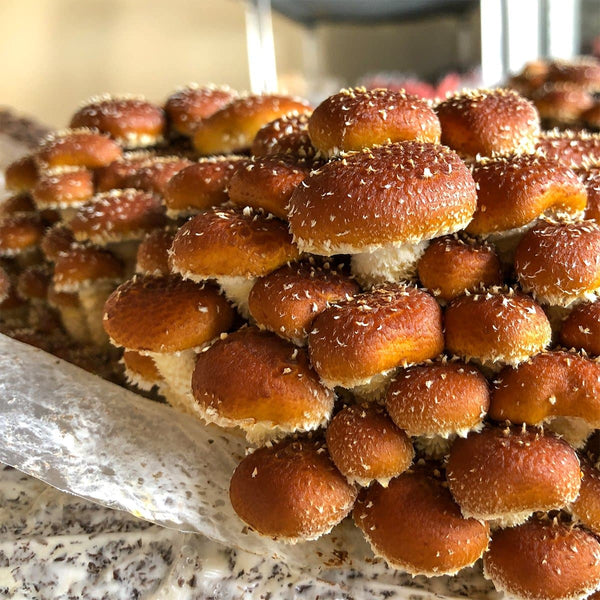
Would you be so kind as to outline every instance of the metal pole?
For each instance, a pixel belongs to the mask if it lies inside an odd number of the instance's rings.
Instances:
[[[254,93],[268,93],[277,91],[277,75],[270,0],[246,0],[246,23],[247,51],[251,90]]]

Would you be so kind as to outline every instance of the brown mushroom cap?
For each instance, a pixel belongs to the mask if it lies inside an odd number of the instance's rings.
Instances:
[[[316,265],[311,262],[303,262],[284,266],[260,279],[254,285],[249,296],[249,310],[258,325],[276,333],[282,337],[300,345],[305,344],[314,318],[332,303],[347,299],[359,292],[359,286],[344,274],[331,268],[327,264],[323,266]]]
[[[598,224],[600,224],[600,169],[594,168],[581,175],[587,191],[587,204],[584,216],[585,219],[594,221]]]
[[[7,190],[18,193],[30,191],[36,185],[39,173],[38,167],[33,155],[26,155],[16,160],[9,164],[5,171],[5,185]]]
[[[354,88],[342,90],[324,100],[314,111],[309,120],[308,127],[310,138],[314,146],[325,156],[333,156],[346,151],[359,150],[380,144],[410,140],[437,144],[440,140],[441,129],[439,120],[428,102],[420,97],[400,91],[381,89],[368,90],[364,88]]]
[[[579,523],[589,529],[597,535],[600,535],[600,470],[596,467],[588,460],[584,459],[581,464],[581,469],[583,476],[581,482],[580,494],[571,506],[571,512]]]
[[[122,362],[125,368],[125,375],[129,382],[144,390],[149,390],[163,380],[152,357],[131,350],[127,350],[123,352]]]
[[[11,215],[22,213],[33,213],[37,210],[29,193],[19,193],[14,195],[13,195],[0,202],[0,218]]]
[[[232,326],[234,311],[213,285],[198,285],[175,276],[159,277],[144,277],[136,276],[119,286],[106,301],[103,321],[104,329],[116,345],[132,350],[162,353],[170,353],[201,346]]]
[[[470,171],[454,152],[441,146],[416,142],[400,142],[351,154],[341,160],[330,162],[320,169],[311,173],[292,194],[289,213],[290,229],[301,250],[326,255],[372,251],[383,246],[416,243],[462,229],[469,222],[476,207],[476,189]]]
[[[170,271],[168,263],[169,256],[168,255],[174,237],[174,233],[168,230],[156,229],[147,235],[138,247],[137,253],[136,272],[146,275],[152,275],[156,276],[163,275],[168,275]]]
[[[76,241],[71,230],[62,224],[56,224],[45,232],[40,244],[41,249],[46,259],[51,262],[55,262],[60,254],[69,250]]]
[[[551,329],[549,321],[541,307],[528,296],[518,293],[492,289],[486,293],[462,296],[451,301],[446,310],[445,317],[446,348],[451,352],[467,360],[474,359],[484,365],[492,365],[500,363],[517,364],[547,347],[551,340]]]
[[[356,497],[356,491],[337,470],[328,455],[325,447],[321,441],[288,439],[269,447],[259,448],[240,462],[231,479],[229,494],[234,510],[242,520],[260,534],[289,542],[315,539],[328,532],[350,512]]]
[[[81,305],[78,294],[73,292],[58,292],[54,283],[52,283],[48,288],[47,296],[48,304],[52,307],[59,309],[64,307],[73,308],[81,308]]]
[[[529,152],[533,150],[539,131],[539,117],[533,104],[512,90],[504,89],[472,90],[460,92],[438,104],[436,111],[442,127],[441,142],[467,157],[503,155],[522,152]]]
[[[263,276],[291,261],[296,260],[299,256],[298,250],[293,243],[284,223],[278,220],[250,210],[223,208],[208,210],[193,217],[179,229],[174,239],[171,251],[171,267],[173,271],[191,279],[205,279],[217,276],[231,276],[254,277]]]
[[[198,356],[192,379],[192,389],[199,413],[205,420],[227,427],[239,426],[246,431],[249,439],[258,442],[292,432],[312,430],[322,426],[329,418],[333,405],[334,395],[321,385],[317,376],[310,366],[306,351],[297,348],[273,334],[248,327],[239,330],[216,342]]]
[[[475,236],[499,231],[505,231],[521,227],[544,215],[563,215],[574,216],[580,214],[585,209],[587,201],[586,189],[572,170],[551,159],[532,154],[486,159],[475,164],[473,170],[473,177],[477,185],[477,209],[472,220],[467,227],[467,231]]]
[[[304,113],[286,115],[276,119],[263,126],[257,133],[252,144],[251,152],[254,157],[283,154],[308,160],[315,157],[316,151],[312,144],[308,135],[308,127],[309,113]]]
[[[173,176],[183,169],[193,164],[190,160],[176,156],[152,156],[145,161],[141,161],[133,172],[126,174],[118,187],[123,188],[133,188],[142,190],[159,195],[164,195],[169,182]]]
[[[73,116],[69,125],[73,128],[85,128],[96,129],[109,135],[126,148],[131,148],[151,146],[163,140],[166,126],[165,114],[161,108],[141,98],[133,97],[112,97],[107,95],[93,98],[87,101]]]
[[[593,298],[596,291],[600,290],[600,225],[592,221],[586,221],[567,223],[558,223],[542,221],[525,234],[517,249],[515,257],[515,272],[524,291],[532,293],[542,304],[568,306],[578,300]]]
[[[594,428],[600,427],[600,364],[573,353],[555,351],[538,354],[515,369],[506,367],[499,375],[491,399],[489,415],[492,419],[499,421],[507,420],[516,423],[525,423],[531,425],[541,425],[557,417],[572,417],[581,419]]]
[[[578,132],[553,130],[541,133],[536,145],[536,150],[552,160],[556,160],[566,166],[578,169],[588,165],[600,163],[600,134],[591,134],[584,131]]]
[[[567,347],[584,350],[588,355],[600,356],[600,300],[592,303],[584,303],[574,308],[562,325],[560,333],[560,342]]]
[[[80,246],[74,245],[67,251],[60,253],[55,260],[54,273],[54,286],[58,292],[74,292],[94,282],[101,281],[109,281],[116,282],[123,279],[123,265],[112,253],[92,246]]]
[[[440,308],[433,298],[424,291],[404,285],[388,285],[360,295],[346,302],[331,306],[318,315],[314,321],[308,344],[312,365],[329,388],[340,386],[349,388],[367,384],[376,376],[402,365],[419,362],[437,356],[444,347]]]
[[[221,205],[228,201],[229,197],[227,191],[231,179],[236,170],[245,163],[246,159],[240,156],[218,156],[204,158],[180,171],[172,177],[165,189],[164,198],[168,213],[174,217],[194,214],[203,210]]]
[[[76,130],[66,130],[52,133],[42,141],[35,155],[35,159],[42,169],[51,169],[68,166],[91,168],[91,169],[108,165],[122,155],[122,149],[117,143],[106,135],[87,129],[78,129]]]
[[[113,189],[123,188],[127,178],[133,176],[141,166],[145,164],[155,156],[148,151],[142,150],[127,152],[117,159],[106,166],[98,168],[95,172],[96,187],[98,192],[104,192]]]
[[[18,275],[17,282],[17,290],[20,296],[27,300],[46,301],[49,285],[52,277],[52,273],[46,264],[28,266]]]
[[[229,183],[229,197],[232,202],[242,207],[248,206],[258,209],[262,209],[282,219],[287,219],[289,201],[293,192],[310,173],[310,167],[306,164],[302,164],[296,159],[283,156],[267,156],[252,159],[236,170]]]
[[[198,124],[193,137],[194,146],[200,155],[223,154],[248,149],[260,128],[267,123],[279,117],[295,112],[306,112],[310,110],[310,106],[306,101],[286,96],[270,95],[252,95],[235,99],[218,111]]]
[[[440,435],[444,437],[454,434],[466,435],[468,431],[480,429],[489,405],[489,391],[486,379],[477,369],[463,362],[441,362],[415,366],[399,371],[388,388],[385,401],[387,411],[396,425],[412,436],[429,436]]]
[[[451,236],[445,236],[432,241],[422,255],[417,265],[418,276],[423,286],[431,290],[434,295],[444,301],[450,300],[469,291],[473,292],[482,287],[501,285],[502,281],[502,273],[500,261],[493,247],[488,244],[470,239],[464,239],[455,234]]]
[[[517,527],[496,531],[492,537],[489,548],[484,557],[484,575],[491,580],[498,591],[503,591],[512,598],[524,600],[582,600],[600,587],[600,544],[594,536],[584,530],[564,524],[537,519],[533,519]]]
[[[11,257],[30,251],[38,247],[44,233],[45,228],[43,223],[38,214],[16,214],[0,219],[0,256]]]
[[[591,105],[591,107],[581,113],[580,118],[585,124],[589,128],[596,130],[600,129],[600,103],[596,101],[596,102]]]
[[[532,95],[532,99],[537,109],[541,119],[546,119],[556,121],[563,123],[572,123],[578,120],[584,111],[593,106],[594,102],[592,95],[586,90],[579,86],[561,82],[559,83],[549,83],[536,90]]]
[[[92,173],[86,169],[66,167],[58,170],[41,173],[37,183],[32,192],[35,203],[38,209],[58,209],[78,207],[90,200],[94,194],[94,182]]]
[[[351,482],[366,486],[375,480],[386,486],[391,478],[399,475],[409,468],[414,456],[414,449],[407,435],[393,423],[383,408],[373,403],[347,406],[334,416],[326,431],[327,446],[332,460],[343,475]]]
[[[226,86],[202,86],[192,83],[174,92],[166,101],[164,109],[174,130],[183,135],[192,137],[198,124],[225,106],[232,100],[238,96],[237,92]]]
[[[575,60],[555,60],[551,62],[549,66],[548,77],[549,81],[568,83],[574,84],[592,91],[596,91],[600,90],[600,62],[594,57],[580,57]]]
[[[404,473],[390,482],[386,489],[376,484],[371,486],[358,500],[353,513],[355,523],[363,532],[376,555],[383,557],[391,568],[404,571],[414,576],[418,575],[437,576],[454,574],[478,560],[486,549],[489,537],[489,527],[474,519],[463,518],[449,491],[442,481],[430,475],[421,469]]]
[[[80,208],[68,224],[77,241],[89,241],[96,244],[103,245],[108,243],[134,239],[142,239],[146,233],[158,228],[164,227],[166,221],[163,208],[159,199],[150,193],[134,189],[125,189],[111,191],[95,195],[92,201]]]
[[[450,490],[463,515],[481,520],[497,520],[503,523],[523,522],[535,512],[564,508],[578,497],[581,480],[580,464],[576,453],[568,443],[552,435],[545,435],[540,431],[512,428],[490,428],[478,433],[470,433],[467,438],[456,440],[450,451],[447,466],[447,474]]]

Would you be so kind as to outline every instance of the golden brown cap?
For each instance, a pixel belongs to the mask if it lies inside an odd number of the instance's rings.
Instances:
[[[308,160],[315,158],[317,150],[313,147],[308,134],[308,127],[309,113],[304,113],[283,116],[268,123],[261,128],[256,135],[252,144],[251,153],[255,157],[271,155],[288,155],[299,159]]]
[[[287,219],[289,201],[293,192],[310,173],[309,166],[291,158],[273,155],[264,157],[253,158],[236,170],[229,183],[229,197],[232,202],[242,207],[249,206],[256,209],[262,209],[282,219]]]
[[[86,169],[66,167],[58,170],[41,173],[37,183],[32,192],[35,203],[38,209],[60,209],[78,207],[90,200],[94,194],[94,183],[92,173]]]
[[[525,234],[517,249],[515,257],[515,270],[519,281],[524,291],[532,293],[542,304],[568,306],[574,302],[584,299],[593,299],[600,286],[600,225],[592,221],[564,223],[542,221]]]
[[[134,239],[142,239],[147,232],[163,227],[166,222],[164,211],[159,198],[150,193],[134,189],[124,189],[106,192],[95,195],[91,201],[79,209],[68,225],[77,241],[89,241],[95,244],[104,245],[108,243]]]
[[[307,439],[301,440],[288,439],[272,446],[260,448],[244,458],[237,467],[232,477],[229,492],[231,502],[235,511],[244,522],[260,534],[287,542],[315,539],[327,533],[350,512],[356,497],[356,491],[337,470],[329,457],[325,445],[320,441]]]
[[[334,156],[346,151],[359,150],[381,144],[409,140],[439,144],[441,131],[440,123],[434,111],[426,100],[404,92],[381,89],[352,88],[342,90],[324,100],[314,111],[309,119],[308,130],[313,145],[325,156]]]
[[[58,308],[66,307],[73,308],[80,308],[81,306],[78,293],[72,292],[58,292],[53,282],[51,284],[48,288],[47,297],[48,303],[51,307]]]
[[[460,92],[438,104],[436,111],[442,126],[441,142],[467,157],[503,155],[533,151],[539,132],[539,118],[536,110],[532,103],[521,96],[513,90],[502,89],[492,90],[472,90]]]
[[[171,247],[174,236],[172,231],[160,229],[156,229],[147,235],[138,247],[137,253],[136,272],[141,274],[158,276],[161,275],[168,275],[170,271],[168,262],[169,258],[169,251]]]
[[[20,193],[13,195],[0,202],[0,218],[11,215],[22,213],[33,213],[37,210],[30,194],[28,193]]]
[[[560,333],[560,340],[562,344],[568,348],[574,348],[580,350],[584,350],[587,354],[595,356],[600,356],[600,300],[592,303],[583,303],[573,309],[567,318],[563,323]]]
[[[132,350],[170,353],[201,346],[229,328],[233,321],[234,310],[211,284],[199,285],[175,276],[161,277],[136,277],[124,283],[113,292],[106,302],[103,320],[104,329],[116,345]]]
[[[126,179],[134,175],[143,165],[156,156],[148,151],[139,150],[124,153],[121,157],[104,167],[98,168],[95,172],[96,188],[98,192],[103,192],[124,187]]]
[[[462,229],[469,222],[476,207],[476,189],[470,171],[454,152],[441,146],[416,142],[400,142],[350,154],[341,160],[330,162],[320,169],[311,173],[292,194],[289,213],[290,229],[301,250],[325,255],[366,252],[388,245],[415,243]]]
[[[590,530],[597,535],[600,535],[600,470],[591,463],[588,459],[584,459],[581,464],[581,468],[583,476],[581,482],[581,489],[578,497],[573,503],[570,511],[579,523]]]
[[[600,587],[600,543],[592,534],[570,525],[535,518],[520,526],[496,531],[492,537],[488,551],[484,557],[484,575],[491,580],[498,591],[502,591],[516,600],[582,600]]]
[[[534,425],[541,425],[559,417],[567,417],[579,419],[594,428],[600,427],[600,364],[574,353],[555,351],[539,354],[515,369],[507,368],[500,373],[491,397],[489,415],[493,420]]]
[[[75,239],[71,230],[61,224],[56,224],[45,232],[40,244],[41,249],[46,259],[51,262],[55,262],[60,254],[69,250],[75,242]]]
[[[192,83],[174,92],[167,100],[164,108],[173,129],[181,135],[192,137],[198,124],[225,106],[232,100],[238,96],[237,92],[226,86],[202,86]]]
[[[390,567],[414,575],[438,576],[454,574],[478,560],[486,549],[489,538],[489,527],[474,519],[464,519],[443,482],[421,469],[407,472],[392,480],[386,489],[376,484],[370,487],[360,496],[353,513],[354,521],[363,532],[376,555],[383,557]]]
[[[122,280],[124,272],[122,263],[110,252],[91,246],[80,246],[74,245],[67,251],[61,252],[55,261],[54,272],[54,286],[58,292],[75,292],[97,281],[106,281],[117,282]]]
[[[596,91],[600,90],[600,62],[594,57],[587,56],[585,57],[580,57],[574,60],[555,60],[551,62],[549,66],[548,77],[550,81],[571,83],[585,88],[591,91]]]
[[[9,164],[5,171],[5,185],[7,190],[18,193],[30,191],[36,185],[39,173],[37,165],[33,155],[27,155],[16,160]]]
[[[171,251],[171,267],[173,271],[191,279],[205,279],[217,276],[229,276],[256,277],[263,276],[291,261],[296,260],[299,256],[298,250],[293,243],[284,223],[278,220],[250,210],[222,208],[208,210],[193,217],[179,229],[174,239]]]
[[[404,285],[389,285],[359,295],[351,300],[330,307],[318,315],[314,321],[308,344],[312,364],[326,385],[332,388],[338,386],[349,388],[369,384],[374,377],[402,365],[419,362],[437,356],[442,351],[444,342],[443,338],[440,309],[433,297],[421,290]]]
[[[408,436],[394,424],[383,408],[373,403],[359,405],[349,405],[336,414],[327,428],[326,433],[327,446],[331,457],[339,471],[352,483],[367,486],[375,480],[386,487],[390,479],[399,475],[409,468],[414,456],[414,449]]]
[[[112,97],[107,95],[91,98],[73,116],[69,125],[73,128],[89,128],[98,130],[109,135],[126,148],[134,148],[151,146],[156,144],[164,139],[166,124],[164,111],[159,107],[141,98],[125,96],[121,97]]]
[[[586,110],[580,115],[580,119],[584,122],[587,127],[596,130],[600,129],[600,102],[596,101],[591,107]]]
[[[462,296],[451,301],[446,310],[445,319],[446,349],[466,360],[474,359],[479,363],[490,366],[497,364],[518,364],[547,347],[551,340],[551,329],[549,321],[541,307],[529,297],[511,290],[505,291],[493,289],[485,293]]]
[[[148,391],[163,380],[152,357],[140,353],[136,351],[128,350],[123,352],[122,361],[125,368],[125,375],[129,383],[135,385],[140,389]]]
[[[279,117],[296,112],[306,112],[310,110],[309,104],[303,100],[286,96],[274,95],[252,95],[232,100],[229,104],[198,124],[193,137],[194,146],[200,155],[224,154],[248,149],[260,128],[267,123]]]
[[[48,289],[52,276],[51,271],[46,264],[28,266],[18,275],[17,282],[17,291],[22,298],[29,300],[38,300],[45,301],[47,297]]]
[[[15,215],[7,216],[0,219],[0,256],[9,257],[33,250],[38,247],[44,233],[45,227],[39,215],[35,214],[17,214]]]
[[[314,318],[332,303],[348,299],[359,292],[359,286],[353,280],[326,264],[322,266],[311,261],[287,265],[259,279],[254,285],[249,296],[249,312],[259,326],[274,332],[298,345],[305,345]]]
[[[44,170],[67,166],[82,167],[91,169],[108,165],[122,155],[122,149],[117,143],[106,135],[87,129],[80,129],[70,130],[66,130],[52,133],[42,141],[35,155],[35,159],[40,166]]]
[[[450,300],[469,291],[473,292],[482,287],[488,287],[502,284],[502,273],[500,261],[493,247],[487,244],[455,234],[432,240],[417,264],[417,272],[422,285],[430,290],[436,297],[446,301]]]
[[[515,428],[490,428],[478,433],[470,433],[467,438],[456,440],[450,451],[447,464],[447,474],[450,490],[463,515],[481,520],[498,520],[502,525],[522,523],[535,512],[564,508],[578,497],[581,479],[579,460],[573,448],[566,442],[552,435],[545,435],[540,431]]]
[[[540,152],[550,159],[555,160],[569,167],[578,169],[586,166],[600,163],[600,135],[581,131],[581,132],[552,130],[541,133],[536,145],[536,150]]]
[[[592,168],[582,174],[582,178],[587,191],[587,204],[584,216],[585,220],[592,220],[599,224],[600,224],[600,169],[596,168]]]
[[[536,90],[532,96],[532,100],[538,111],[540,118],[561,123],[561,124],[572,123],[578,120],[584,111],[593,106],[594,102],[592,95],[586,90],[579,86],[561,82],[559,83],[549,83]]]
[[[317,376],[310,366],[306,351],[298,348],[268,332],[261,332],[253,327],[245,327],[218,340],[209,348],[199,354],[192,379],[192,389],[199,414],[208,422],[213,422],[224,427],[242,427],[250,441],[261,444],[268,440],[294,432],[313,430],[325,424],[330,417],[334,399],[333,394],[321,385]]]
[[[118,187],[125,188],[135,188],[159,195],[164,195],[170,179],[180,171],[194,163],[187,159],[175,156],[154,156],[149,158],[145,161],[141,161],[133,172],[126,174]]]
[[[461,362],[442,361],[408,368],[398,371],[388,389],[385,400],[386,408],[395,424],[412,436],[438,436],[447,437],[453,434],[466,435],[468,431],[480,429],[489,405],[489,391],[486,379],[476,368]]]
[[[169,216],[175,217],[186,216],[214,207],[224,204],[229,199],[227,191],[231,178],[237,169],[245,164],[246,158],[238,156],[218,156],[204,158],[178,172],[168,183],[165,190],[164,199]]]
[[[574,216],[581,213],[585,208],[587,200],[586,189],[572,170],[555,161],[535,154],[486,159],[475,164],[473,170],[473,177],[477,185],[477,209],[472,220],[467,227],[467,231],[475,236],[499,231],[505,231],[521,227],[544,215],[565,215]]]

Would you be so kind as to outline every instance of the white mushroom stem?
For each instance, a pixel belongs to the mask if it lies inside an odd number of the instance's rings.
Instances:
[[[93,282],[81,288],[78,293],[80,301],[86,316],[90,336],[94,344],[101,346],[108,344],[109,340],[103,326],[103,321],[104,305],[108,297],[116,287],[117,283],[111,280]]]
[[[453,442],[457,438],[456,434],[452,434],[448,436],[437,435],[425,436],[419,436],[414,439],[414,444],[416,448],[425,454],[426,457],[438,460],[448,455]]]
[[[88,326],[86,314],[82,306],[59,306],[57,309],[59,312],[63,326],[71,338],[82,344],[88,344],[92,341]]]
[[[177,352],[169,353],[147,352],[153,359],[160,374],[164,378],[164,383],[159,383],[159,390],[170,405],[183,412],[192,413],[195,402],[192,392],[191,382],[196,360],[196,350],[192,348]]]
[[[133,276],[135,272],[137,260],[137,252],[140,244],[140,240],[125,240],[118,242],[111,242],[107,247],[111,252],[121,260],[124,266],[126,278]]]
[[[216,278],[218,283],[224,294],[237,309],[244,318],[249,319],[250,317],[248,302],[250,292],[256,281],[256,278],[248,278],[240,276],[220,276]]]
[[[395,373],[395,368],[384,372],[379,373],[364,381],[352,386],[343,386],[350,390],[357,398],[366,401],[378,401],[382,399],[386,391],[389,384]],[[330,387],[327,383],[326,387]]]
[[[362,286],[368,288],[381,283],[413,280],[416,276],[416,269],[418,261],[430,242],[424,241],[416,244],[388,245],[372,251],[353,255],[351,261],[351,271]]]
[[[575,417],[556,417],[551,420],[547,426],[550,430],[564,438],[568,443],[576,449],[580,449],[584,447],[590,435],[594,432],[595,428],[581,418]]]

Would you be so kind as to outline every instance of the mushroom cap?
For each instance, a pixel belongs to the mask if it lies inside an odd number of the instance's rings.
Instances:
[[[596,101],[586,110],[581,113],[580,118],[585,124],[589,128],[596,130],[600,129],[600,104]]]
[[[189,159],[176,156],[152,156],[145,161],[141,161],[137,166],[135,170],[125,175],[119,187],[124,188],[133,188],[142,190],[159,195],[164,195],[170,179],[180,171],[185,168],[193,164]]]
[[[306,351],[298,348],[270,333],[260,331],[253,327],[245,327],[218,340],[209,348],[199,354],[192,378],[192,389],[199,413],[205,420],[227,427],[239,426],[257,441],[297,431],[305,431],[318,428],[329,419],[334,399],[332,392],[323,387],[309,363]]]
[[[124,271],[122,263],[111,253],[105,250],[90,246],[73,245],[68,251],[61,252],[55,260],[54,271],[54,285],[57,292],[75,292],[89,285],[99,281],[106,281],[117,282],[123,279]]]
[[[516,292],[492,289],[485,293],[462,296],[451,301],[445,312],[446,349],[466,360],[474,359],[484,365],[492,365],[496,363],[517,364],[547,347],[551,340],[551,329],[549,321],[541,307],[528,296]]]
[[[202,120],[207,118],[225,106],[238,95],[236,91],[226,86],[216,86],[212,85],[202,86],[192,83],[177,90],[169,96],[165,104],[164,108],[172,127],[176,132],[185,136],[192,137],[197,126]]]
[[[114,343],[127,349],[145,352],[170,353],[199,347],[230,328],[233,322],[234,311],[215,286],[209,284],[201,285],[172,276],[158,277],[144,277],[136,276],[118,287],[106,301],[103,320],[104,329]]]
[[[28,154],[14,161],[7,166],[4,176],[6,189],[17,193],[30,191],[36,185],[39,174],[39,170],[36,162],[32,154]]]
[[[552,130],[541,133],[536,144],[536,151],[541,153],[551,160],[555,160],[571,168],[578,169],[591,164],[596,164],[600,163],[600,135],[582,131],[566,131]]]
[[[237,467],[231,479],[229,494],[234,510],[245,523],[262,535],[290,542],[315,539],[328,532],[350,512],[356,497],[356,491],[336,469],[321,441],[288,439],[272,446],[260,448],[244,458]]]
[[[158,370],[152,357],[140,353],[136,351],[128,350],[123,352],[122,361],[125,368],[125,374],[128,380],[142,389],[150,389],[155,385],[161,382],[163,378]]]
[[[493,534],[488,551],[484,557],[484,575],[491,580],[498,591],[503,591],[513,598],[525,600],[582,600],[600,587],[600,544],[592,534],[570,525],[535,518],[517,527],[499,530]]]
[[[12,195],[0,202],[0,218],[21,213],[33,213],[37,210],[30,194],[25,192]]]
[[[547,83],[535,91],[532,95],[532,100],[538,111],[540,118],[558,121],[562,123],[572,123],[579,119],[583,112],[593,106],[594,102],[592,95],[586,90],[580,86],[562,82]]]
[[[42,169],[51,169],[69,166],[87,168],[95,168],[105,166],[118,159],[122,154],[122,149],[116,142],[106,135],[89,129],[69,129],[52,133],[42,141],[35,155],[35,160]]]
[[[582,419],[593,427],[600,427],[600,363],[592,361],[577,354],[560,351],[552,351],[538,354],[515,369],[507,368],[499,373],[491,398],[489,416],[496,421],[508,420],[514,423],[525,423],[531,425],[541,425],[557,417],[574,417]]]
[[[576,301],[592,298],[600,288],[600,224],[590,221],[564,223],[541,221],[524,235],[516,250],[515,261],[515,270],[523,291],[530,292],[541,303],[551,305],[568,306]]]
[[[143,238],[146,233],[155,229],[164,227],[166,221],[164,210],[158,197],[150,193],[130,188],[121,190],[113,190],[95,195],[91,201],[80,208],[68,224],[77,241],[88,241],[99,245],[133,239],[138,240]]]
[[[293,192],[310,173],[310,167],[306,164],[302,164],[296,159],[289,157],[272,155],[263,157],[253,158],[236,170],[229,183],[229,197],[232,202],[242,207],[249,206],[256,209],[262,209],[282,219],[287,219],[289,201]]]
[[[78,207],[89,201],[94,196],[94,182],[92,173],[86,169],[75,167],[64,167],[53,171],[42,172],[32,192],[35,203],[38,209],[60,209]]]
[[[399,142],[350,154],[341,160],[331,162],[310,174],[292,194],[288,216],[292,233],[301,250],[326,255],[372,251],[383,246],[416,243],[456,231],[465,227],[470,220],[476,207],[476,189],[470,171],[454,152],[442,146],[417,142]]]
[[[45,232],[40,244],[41,249],[46,259],[51,262],[55,262],[62,252],[67,252],[74,245],[75,239],[71,230],[64,225],[59,223],[50,228]]]
[[[17,279],[17,292],[23,299],[30,300],[37,300],[45,302],[47,298],[48,288],[52,277],[52,273],[47,264],[39,264],[30,266],[21,271]]]
[[[478,560],[487,548],[489,537],[489,527],[474,519],[464,519],[444,482],[421,469],[406,472],[391,481],[386,489],[376,484],[367,489],[359,498],[353,513],[355,523],[363,532],[376,555],[383,557],[391,568],[406,572],[414,576],[418,575],[437,576],[454,574]]]
[[[48,286],[47,297],[48,304],[52,307],[59,309],[64,307],[73,308],[81,308],[81,305],[78,294],[74,292],[60,292],[56,290],[56,287],[53,282]]]
[[[131,148],[151,146],[161,141],[164,137],[166,122],[164,111],[159,107],[142,98],[133,96],[113,97],[106,95],[89,99],[73,116],[70,123],[70,127],[96,129],[109,135],[126,148]]]
[[[224,204],[229,198],[227,191],[231,179],[236,170],[246,162],[245,157],[231,155],[202,158],[197,162],[181,170],[171,178],[165,189],[164,198],[168,213],[174,216],[185,216]]]
[[[468,431],[480,429],[489,405],[489,392],[487,380],[475,367],[456,361],[443,361],[410,367],[399,371],[388,388],[385,400],[386,409],[397,426],[404,430],[411,436],[429,436],[440,435],[444,437],[457,433],[464,436]]]
[[[257,280],[249,294],[249,312],[259,326],[274,332],[298,345],[305,345],[314,318],[332,303],[347,299],[358,293],[360,288],[356,282],[328,265],[320,266],[311,262],[301,262],[284,266]]]
[[[595,57],[580,57],[575,60],[555,60],[550,63],[548,73],[548,77],[549,81],[568,83],[574,84],[592,91],[600,90],[600,63]]]
[[[414,456],[414,450],[411,442],[405,432],[398,428],[388,416],[383,408],[373,403],[347,406],[335,415],[326,430],[326,441],[331,458],[341,473],[352,483],[357,483],[365,486],[376,480],[386,486],[390,478],[397,476],[409,468]]]
[[[95,170],[96,190],[99,192],[104,192],[125,187],[126,178],[133,176],[141,166],[148,163],[155,155],[148,151],[144,150],[126,152],[120,157],[109,164]]]
[[[141,241],[137,251],[136,272],[141,274],[158,276],[163,275],[168,275],[170,272],[168,261],[169,257],[169,251],[174,237],[174,233],[167,229],[156,229],[151,232]]]
[[[284,223],[249,209],[227,208],[215,208],[194,216],[181,227],[175,236],[171,250],[171,267],[173,271],[191,279],[204,279],[216,276],[241,276],[246,278],[263,276],[289,262],[297,259],[299,254]]]
[[[574,171],[554,160],[534,154],[485,159],[474,164],[473,177],[477,185],[477,209],[466,230],[471,234],[479,235],[519,228],[533,221],[543,215],[563,215],[574,216],[580,214],[586,208],[587,194],[585,187],[578,178]]]
[[[563,323],[560,333],[560,342],[568,348],[572,348],[584,350],[588,355],[600,356],[600,300],[592,303],[584,303],[575,307]]]
[[[280,117],[264,125],[257,133],[251,146],[251,154],[256,157],[271,155],[287,155],[307,160],[314,158],[317,151],[313,146],[308,135],[308,127],[309,113],[296,113]]]
[[[39,215],[35,214],[14,214],[16,215],[7,216],[0,219],[0,256],[11,257],[34,249],[38,247],[44,233],[45,227]]]
[[[576,453],[568,443],[552,435],[545,435],[540,431],[512,428],[489,428],[479,432],[470,433],[467,438],[456,440],[450,451],[447,464],[447,478],[451,492],[463,515],[481,520],[499,520],[503,522],[522,522],[535,512],[564,508],[578,497],[581,480],[580,464]]]
[[[348,301],[330,306],[315,318],[308,342],[309,352],[313,366],[328,387],[353,387],[367,383],[376,375],[390,370],[400,365],[415,363],[437,356],[442,351],[444,342],[443,338],[440,308],[432,296],[421,290],[405,285],[387,285],[359,295]]]
[[[296,112],[306,112],[310,110],[309,104],[304,100],[287,96],[264,94],[266,95],[251,95],[235,99],[215,113],[198,124],[193,137],[194,146],[199,154],[204,155],[229,153],[248,149],[260,128],[267,123],[279,117]]]
[[[376,89],[354,88],[345,89],[325,99],[314,111],[310,117],[308,127],[310,138],[314,146],[325,156],[333,156],[346,151],[359,150],[381,144],[402,141],[412,140],[423,142],[439,143],[441,131],[440,123],[430,104],[421,97],[404,92],[385,89]]]
[[[533,151],[539,132],[539,117],[533,104],[513,90],[503,89],[485,90],[480,89],[459,92],[438,104],[436,110],[442,129],[441,142],[467,157],[503,155]]]
[[[434,295],[442,300],[447,301],[463,294],[467,291],[473,292],[480,288],[501,285],[502,281],[502,271],[500,261],[496,252],[491,245],[455,235],[433,239],[421,256],[417,265],[417,272],[422,285],[432,291]]]
[[[581,462],[582,479],[579,495],[572,505],[570,511],[573,515],[578,523],[590,530],[597,535],[600,535],[600,471],[589,460],[585,459]]]

